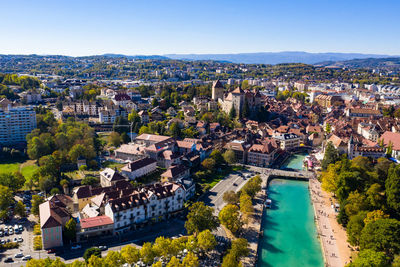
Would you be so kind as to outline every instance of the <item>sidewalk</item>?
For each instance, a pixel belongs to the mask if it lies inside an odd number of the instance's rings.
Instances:
[[[343,247],[346,242],[342,237],[338,240],[338,232],[331,224],[331,219],[335,219],[335,215],[330,212],[331,207],[326,205],[319,181],[315,179],[310,179],[309,186],[311,197],[313,203],[318,234],[320,239],[325,261],[325,265],[331,267],[335,267],[344,266],[346,261],[343,255],[339,254],[338,243]]]

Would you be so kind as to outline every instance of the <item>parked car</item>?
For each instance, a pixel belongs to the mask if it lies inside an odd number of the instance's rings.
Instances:
[[[17,258],[22,258],[24,256],[23,253],[17,253],[17,255],[16,253],[14,257]]]
[[[73,245],[71,247],[72,250],[80,249],[81,247],[81,245],[77,244]]]
[[[22,258],[23,261],[27,261],[33,258],[29,255],[27,255]]]
[[[9,257],[5,259],[4,262],[9,263],[10,262],[14,262],[14,260],[10,257]]]
[[[98,248],[102,251],[103,251],[107,250],[107,246],[99,246]]]
[[[13,240],[13,242],[17,242],[18,240],[16,236]]]
[[[56,251],[57,250],[53,248],[51,249],[50,249],[46,252],[49,254],[55,253]]]
[[[23,242],[23,238],[22,237],[18,237],[17,240],[17,242]]]

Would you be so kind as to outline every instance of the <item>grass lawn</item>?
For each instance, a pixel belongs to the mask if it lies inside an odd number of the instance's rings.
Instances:
[[[20,170],[22,174],[23,174],[26,179],[30,179],[35,171],[38,167],[33,160],[28,160],[20,165]]]
[[[215,187],[214,186],[225,177],[231,173],[235,171],[239,171],[243,169],[243,167],[239,165],[234,165],[236,166],[228,166],[227,168],[223,169],[220,171],[211,175],[209,175],[205,178],[200,180],[199,184],[203,187],[207,185],[208,185],[209,188]]]
[[[23,174],[26,179],[30,179],[32,176],[34,172],[38,167],[33,160],[28,160],[24,162],[15,161],[17,162],[12,162],[4,163],[0,164],[0,174],[7,173],[13,173],[19,171]]]
[[[113,162],[111,161],[105,161],[102,165],[103,168],[110,168],[112,169],[117,168],[119,171],[125,164]]]
[[[0,174],[9,173],[13,173],[19,170],[20,163],[3,163],[5,164],[0,164]]]

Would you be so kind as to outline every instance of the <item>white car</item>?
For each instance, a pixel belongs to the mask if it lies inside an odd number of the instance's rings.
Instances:
[[[24,256],[23,253],[17,253],[17,255],[16,253],[14,257],[17,258],[22,258]]]
[[[29,255],[27,255],[22,258],[23,261],[27,261],[33,258]]]
[[[23,238],[22,237],[18,237],[17,240],[17,242],[23,242]]]
[[[72,250],[80,249],[81,247],[81,245],[77,244],[72,246],[71,247]]]

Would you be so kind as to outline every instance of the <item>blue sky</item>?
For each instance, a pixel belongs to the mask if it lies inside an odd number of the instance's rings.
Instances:
[[[2,27],[0,34],[0,54],[59,54],[76,56],[109,53],[120,53],[129,55],[146,54],[191,53],[231,53],[254,52],[298,51],[317,52],[352,52],[400,55],[400,1],[396,0],[244,0],[185,0],[108,0],[67,0],[0,0],[1,8],[0,19]]]

